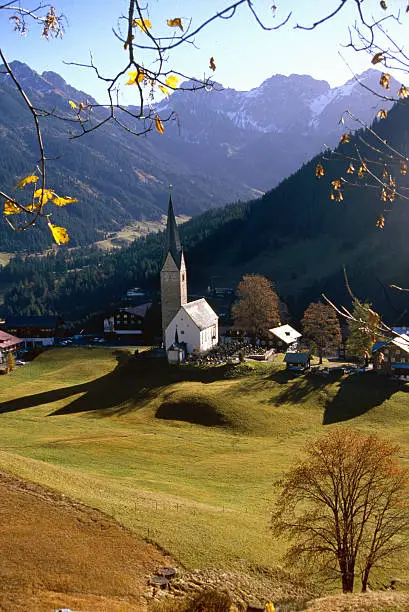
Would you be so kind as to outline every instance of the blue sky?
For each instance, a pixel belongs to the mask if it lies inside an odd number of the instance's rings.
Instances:
[[[273,74],[310,74],[315,78],[327,80],[332,86],[342,84],[352,76],[351,71],[340,56],[340,51],[354,72],[359,73],[371,67],[369,56],[342,49],[341,44],[348,42],[348,26],[354,23],[353,3],[347,3],[347,7],[333,19],[313,31],[294,30],[295,23],[308,25],[336,7],[340,0],[327,0],[323,2],[307,2],[303,0],[275,0],[278,10],[274,18],[271,10],[272,0],[254,0],[254,4],[268,25],[275,25],[293,9],[292,22],[276,32],[265,32],[255,23],[246,7],[241,7],[231,20],[217,20],[197,37],[195,46],[185,45],[169,58],[169,68],[200,77],[209,73],[208,66],[210,56],[214,56],[217,67],[214,78],[225,86],[243,90],[251,89]],[[91,94],[100,101],[104,102],[104,88],[87,69],[64,65],[63,61],[88,63],[91,52],[103,75],[112,76],[126,64],[126,54],[121,43],[114,36],[112,28],[117,26],[118,18],[128,9],[126,0],[107,1],[103,0],[54,0],[58,12],[63,12],[68,20],[63,40],[45,40],[40,38],[40,29],[33,24],[27,37],[23,37],[13,31],[5,10],[0,14],[0,42],[8,60],[19,59],[38,71],[52,70],[62,75],[70,84]],[[153,25],[152,33],[167,32],[166,18],[181,17],[185,25],[191,18],[193,28],[217,10],[231,3],[226,0],[171,0],[148,0],[150,19]],[[379,1],[367,0],[364,6],[372,6],[379,12]],[[123,87],[127,102],[132,103],[130,88]],[[31,6],[29,0],[23,5]],[[141,40],[143,35],[137,33]]]

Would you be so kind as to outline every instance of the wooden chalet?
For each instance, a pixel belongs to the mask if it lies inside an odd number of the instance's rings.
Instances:
[[[58,332],[58,328],[62,325],[63,321],[60,316],[11,316],[5,318],[5,330],[9,333],[14,335],[23,340],[26,348],[29,348],[53,345]]]
[[[372,348],[373,362],[373,366],[375,371],[388,375],[409,376],[409,335],[404,334],[385,342],[376,342]]]
[[[151,305],[151,301],[137,306],[130,306],[118,309],[112,316],[104,320],[104,334],[114,334],[119,339],[125,339],[129,340],[133,337],[140,340],[144,330],[144,322],[146,314]]]
[[[24,341],[17,337],[1,330],[0,331],[0,364],[6,362],[8,353],[15,353],[19,350],[24,346]]]

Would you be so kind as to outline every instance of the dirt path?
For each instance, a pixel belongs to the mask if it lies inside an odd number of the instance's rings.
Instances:
[[[62,608],[92,612],[121,612],[145,610],[145,598],[149,577],[162,566],[174,565],[172,558],[162,553],[95,509],[91,509],[35,484],[27,483],[0,472],[0,612],[7,612],[49,612]]]

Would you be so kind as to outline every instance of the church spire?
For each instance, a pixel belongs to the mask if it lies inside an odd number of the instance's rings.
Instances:
[[[178,227],[177,226],[173,208],[172,195],[170,190],[167,221],[166,232],[165,259],[167,255],[170,252],[178,268],[180,268],[181,262],[182,249],[181,244]]]

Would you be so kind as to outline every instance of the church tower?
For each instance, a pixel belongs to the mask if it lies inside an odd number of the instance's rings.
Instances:
[[[170,193],[166,232],[166,239],[163,264],[160,274],[161,296],[162,322],[162,331],[163,337],[167,327],[179,310],[181,306],[187,303],[187,285],[186,268],[179,233],[176,222],[173,208],[172,197]]]

